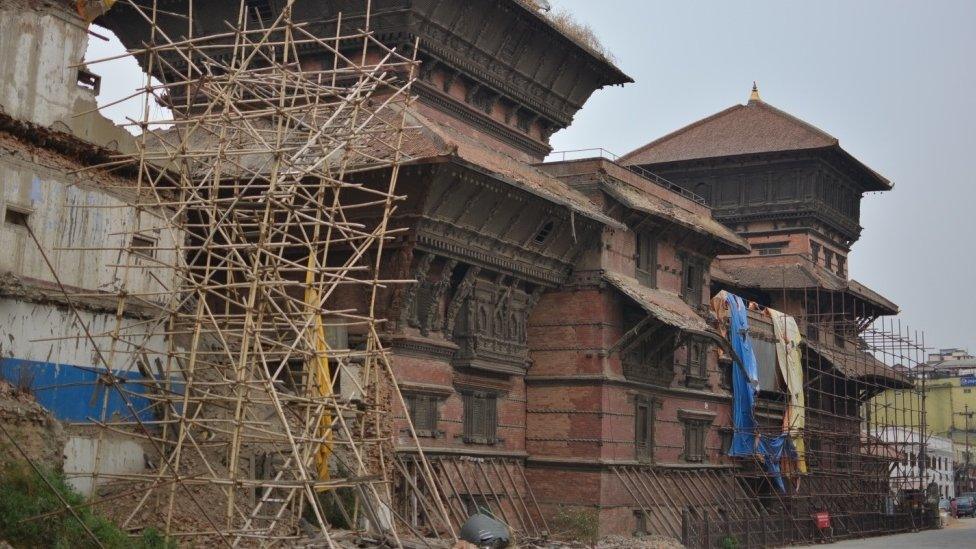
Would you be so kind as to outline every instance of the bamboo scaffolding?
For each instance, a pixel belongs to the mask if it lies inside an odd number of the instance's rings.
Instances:
[[[301,538],[334,547],[326,505],[338,504],[337,490],[353,490],[356,509],[339,508],[348,528],[368,530],[400,544],[402,533],[420,534],[393,509],[391,487],[399,470],[394,451],[390,411],[406,409],[378,331],[378,294],[395,285],[414,282],[384,275],[384,244],[403,231],[388,224],[403,196],[395,192],[407,127],[405,118],[417,66],[416,53],[386,46],[372,36],[367,8],[364,28],[344,28],[339,17],[333,37],[315,36],[291,17],[294,0],[287,0],[271,21],[257,20],[242,0],[235,21],[216,34],[198,35],[193,0],[179,16],[186,26],[177,39],[155,22],[172,15],[152,1],[119,1],[151,29],[142,48],[128,52],[141,60],[146,73],[144,86],[122,100],[140,99],[143,117],[128,124],[141,130],[134,155],[114,155],[84,172],[130,170],[130,185],[117,187],[136,221],[96,242],[57,249],[72,252],[119,252],[106,266],[118,281],[108,292],[91,292],[60,286],[61,298],[74,310],[80,333],[49,338],[90,345],[99,359],[92,386],[100,393],[100,414],[85,425],[97,431],[91,483],[121,486],[112,493],[135,496],[122,521],[125,528],[160,527],[166,535],[231,545],[272,545]],[[152,450],[153,469],[130,473],[102,469],[107,440],[126,437]],[[411,425],[427,513],[443,528],[431,534],[455,540],[454,527]],[[79,299],[116,300],[111,323],[87,325],[75,306]],[[303,67],[297,52],[311,45],[332,57],[331,66]],[[152,101],[164,102],[172,113],[152,119]],[[355,175],[367,172],[382,174],[382,184],[365,183]],[[109,417],[109,402],[120,397],[126,413]],[[88,505],[117,500],[123,495],[102,496],[95,490]],[[350,307],[350,291],[365,298]],[[162,71],[168,75],[163,84],[153,78]],[[154,240],[150,247],[135,238]]]

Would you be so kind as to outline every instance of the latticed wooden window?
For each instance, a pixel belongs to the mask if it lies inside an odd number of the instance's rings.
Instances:
[[[637,397],[635,404],[635,451],[636,459],[641,462],[650,462],[653,458],[654,436],[654,414],[653,403],[644,397]]]
[[[687,367],[686,376],[689,385],[693,385],[697,387],[703,386],[707,375],[707,346],[701,342],[695,341],[687,345]]]
[[[415,394],[404,394],[404,398],[406,402],[412,423],[418,436],[432,437],[437,435],[437,425],[439,417],[438,410],[439,398],[433,395]]]
[[[710,422],[706,421],[689,419],[684,421],[684,453],[685,461],[690,462],[699,463],[705,461],[706,457],[706,448],[705,443]]]
[[[462,394],[463,404],[464,441],[469,443],[484,444],[493,444],[497,442],[497,394],[482,392],[469,392]]]

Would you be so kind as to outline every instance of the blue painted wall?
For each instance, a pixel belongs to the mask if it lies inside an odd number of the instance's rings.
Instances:
[[[88,422],[100,419],[104,393],[108,393],[107,420],[132,420],[135,412],[142,421],[150,421],[156,419],[154,410],[150,409],[150,400],[140,395],[147,391],[143,383],[125,382],[119,387],[126,391],[131,408],[125,402],[117,389],[110,386],[96,383],[98,375],[91,367],[78,368],[72,365],[42,362],[3,357],[0,361],[0,377],[15,385],[25,382],[29,385],[38,402],[53,413],[58,420],[73,422]],[[139,380],[144,378],[138,371],[130,372],[116,371],[116,377],[125,380]],[[182,385],[174,383],[174,390],[181,391]]]

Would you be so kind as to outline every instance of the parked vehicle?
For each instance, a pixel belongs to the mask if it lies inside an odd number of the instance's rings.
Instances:
[[[961,517],[965,516],[970,517],[976,516],[976,499],[972,496],[961,496],[956,498],[957,517]]]

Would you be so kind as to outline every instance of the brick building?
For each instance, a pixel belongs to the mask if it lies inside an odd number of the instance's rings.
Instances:
[[[399,235],[384,250],[382,279],[418,281],[389,289],[381,298],[379,315],[387,319],[384,337],[407,407],[393,412],[393,430],[403,464],[401,487],[419,480],[407,428],[415,428],[453,520],[460,524],[473,510],[485,507],[528,536],[573,526],[559,523],[566,517],[596,519],[598,535],[653,532],[682,537],[689,508],[713,517],[732,516],[761,520],[773,513],[760,473],[743,482],[741,472],[755,467],[726,457],[732,434],[729,349],[707,304],[716,290],[727,289],[797,317],[807,335],[806,374],[825,373],[808,393],[814,430],[849,425],[819,448],[810,440],[810,461],[825,470],[849,468],[849,455],[859,453],[863,398],[881,387],[900,387],[905,381],[856,347],[857,331],[873,318],[898,312],[893,303],[847,277],[846,256],[859,234],[858,205],[864,192],[890,189],[889,183],[841,149],[835,139],[755,98],[642,147],[617,162],[602,157],[543,164],[552,133],[567,126],[594,90],[631,81],[614,64],[525,2],[514,0],[437,1],[373,0],[371,25],[376,39],[408,49],[419,39],[420,79],[415,86],[397,191],[406,196],[393,221]],[[334,36],[337,13],[351,28],[362,22],[362,1],[295,2],[293,15],[315,36]],[[156,31],[177,38],[184,21],[163,17],[151,29],[133,7],[120,3],[100,21],[132,49]],[[236,0],[214,0],[193,19],[198,35],[223,32],[241,4]],[[775,432],[785,409],[780,389],[765,386],[758,412],[764,429]],[[396,510],[420,527],[429,526],[430,505],[421,498],[403,497]],[[336,293],[331,309],[363,312],[363,294],[354,288]],[[275,14],[281,1],[245,1],[250,25]],[[163,83],[186,70],[186,60],[173,56],[150,68]],[[302,70],[330,65],[330,57],[308,43],[298,54]],[[751,313],[754,338],[770,343],[773,329],[760,313]],[[375,169],[356,176],[366,190],[390,180],[385,169]],[[333,331],[329,335],[356,345],[363,333]],[[166,1],[167,11],[186,11],[187,0]],[[339,247],[328,260],[340,265],[350,250]],[[808,498],[804,512],[826,502]],[[299,360],[288,372],[306,368]]]
[[[728,290],[749,300],[756,311],[750,311],[751,331],[760,373],[760,387],[757,414],[760,430],[777,434],[781,429],[785,388],[776,379],[776,360],[772,324],[758,312],[768,307],[795,317],[803,337],[801,352],[804,384],[806,459],[809,469],[789,506],[789,512],[804,519],[817,510],[828,510],[838,518],[835,531],[843,535],[864,535],[882,529],[880,516],[865,517],[858,511],[867,499],[878,499],[877,510],[889,496],[885,474],[897,450],[878,450],[887,444],[865,434],[870,424],[881,423],[891,407],[877,407],[870,399],[888,389],[912,388],[911,379],[867,350],[878,344],[869,328],[877,318],[898,314],[897,305],[849,276],[846,258],[860,234],[860,202],[865,193],[891,190],[890,182],[843,150],[835,137],[764,102],[754,86],[747,104],[733,106],[660,138],[624,156],[620,162],[650,170],[707,199],[716,219],[747,240],[753,250],[747,255],[723,255],[711,264],[712,291]],[[759,496],[772,499],[768,484],[752,482]],[[919,407],[916,402],[903,416],[914,415],[917,429]],[[903,490],[919,479],[905,475]],[[767,502],[767,508],[779,507],[778,502]]]

